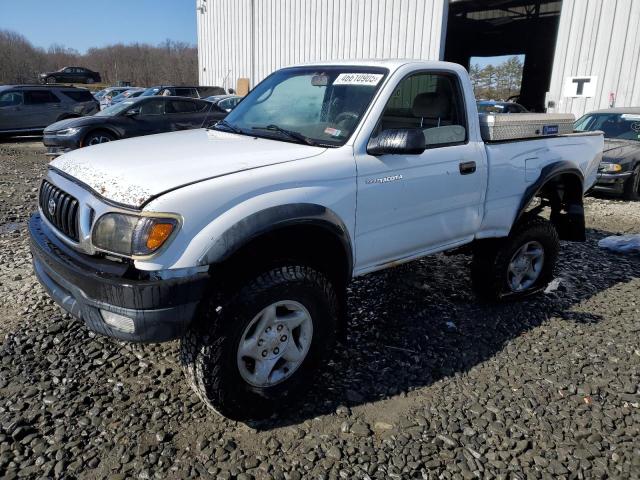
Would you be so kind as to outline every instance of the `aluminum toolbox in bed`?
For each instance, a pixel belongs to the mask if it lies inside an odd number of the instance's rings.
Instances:
[[[559,135],[572,133],[575,117],[571,114],[549,114],[527,113],[521,113],[517,114],[479,114],[480,121],[481,135],[484,141],[504,141],[520,139]]]

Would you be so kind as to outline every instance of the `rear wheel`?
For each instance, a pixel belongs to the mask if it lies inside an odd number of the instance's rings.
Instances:
[[[107,132],[101,131],[97,131],[95,132],[91,132],[84,138],[83,142],[83,146],[87,146],[105,143],[112,141],[116,138],[113,135]]]
[[[94,79],[90,77],[88,79],[87,77],[85,83],[88,84],[92,84],[94,83]]]
[[[478,296],[486,300],[495,301],[514,299],[538,292],[551,281],[559,251],[559,238],[554,226],[548,221],[539,217],[532,217],[519,224],[509,236],[503,240],[479,244],[474,253],[471,276],[474,289]]]
[[[624,183],[623,198],[626,200],[640,200],[640,165],[635,168],[633,175]]]
[[[245,285],[223,306],[215,298],[205,301],[199,318],[184,336],[181,343],[181,359],[188,382],[203,401],[212,409],[225,416],[240,420],[261,418],[284,408],[284,400],[305,384],[313,383],[315,376],[311,373],[325,353],[330,349],[335,338],[338,306],[337,297],[328,279],[320,272],[302,265],[286,264],[259,275]]]

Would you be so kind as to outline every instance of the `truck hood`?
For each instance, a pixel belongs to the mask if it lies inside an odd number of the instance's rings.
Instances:
[[[324,148],[211,130],[199,129],[153,135],[101,144],[72,151],[52,161],[50,167],[78,180],[103,197],[114,202],[134,207],[140,207],[150,199],[170,190],[189,184],[225,175],[275,164],[298,160],[318,155],[324,152]]]

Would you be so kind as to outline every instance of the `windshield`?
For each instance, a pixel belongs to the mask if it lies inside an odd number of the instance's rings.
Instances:
[[[127,94],[127,92],[123,92],[117,95],[112,98],[112,103],[116,103],[121,101],[129,97],[130,95]]]
[[[576,131],[590,131],[599,130],[604,132],[604,138],[640,141],[640,114],[602,113],[604,114],[588,114],[577,120],[574,126]]]
[[[328,146],[339,146],[346,142],[357,126],[388,71],[382,68],[340,67],[327,66],[325,67],[297,67],[280,70],[269,76],[245,97],[217,128],[235,129],[239,133]]]
[[[160,88],[158,87],[151,87],[144,91],[140,96],[145,97],[149,96],[153,96],[157,94],[160,90]]]
[[[97,113],[93,116],[113,116],[118,114],[130,107],[136,100],[126,100],[119,103],[112,105]]]
[[[112,99],[112,103],[115,103],[120,102],[128,98],[132,98],[136,97],[140,95],[141,91],[135,90],[127,90],[120,93],[114,97]]]

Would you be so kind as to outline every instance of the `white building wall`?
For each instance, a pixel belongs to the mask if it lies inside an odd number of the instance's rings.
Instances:
[[[200,80],[201,85],[220,85],[234,88],[237,77],[248,77],[252,87],[273,71],[286,65],[323,60],[364,58],[415,58],[437,60],[443,56],[448,0],[197,0],[198,33]]]
[[[615,106],[640,106],[640,0],[564,0],[562,8],[551,81],[547,102],[552,101],[556,103],[556,107],[550,111],[575,114],[577,118],[588,111],[610,107],[610,93],[615,94]],[[567,77],[597,77],[595,92],[592,97],[567,97],[563,87]]]

